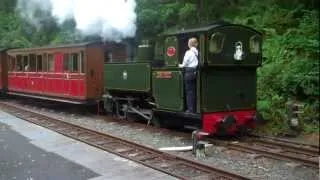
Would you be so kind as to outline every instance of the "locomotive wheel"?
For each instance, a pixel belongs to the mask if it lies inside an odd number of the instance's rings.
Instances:
[[[122,105],[119,101],[116,101],[115,104],[116,108],[115,106],[116,110],[116,116],[121,119],[127,119],[128,114],[127,109],[128,111],[127,105],[123,103]]]
[[[113,113],[114,111],[114,104],[115,104],[113,100],[111,99],[106,99],[103,104],[103,109],[104,109],[106,113]]]

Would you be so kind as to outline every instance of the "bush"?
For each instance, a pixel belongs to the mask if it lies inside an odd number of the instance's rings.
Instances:
[[[286,117],[285,104],[292,99],[305,104],[304,112],[300,117],[303,129],[306,133],[318,132],[319,128],[319,50],[319,17],[317,11],[296,10],[285,9],[277,10],[278,7],[274,6],[264,13],[269,17],[264,18],[260,27],[265,36],[263,52],[267,60],[263,62],[263,66],[258,71],[258,107],[267,120],[269,118],[269,125],[262,130],[275,134],[285,133],[289,129],[288,122],[288,118]],[[277,17],[286,17],[286,21],[279,20]],[[299,14],[301,17],[296,17],[295,14]],[[273,17],[269,15],[273,13]]]

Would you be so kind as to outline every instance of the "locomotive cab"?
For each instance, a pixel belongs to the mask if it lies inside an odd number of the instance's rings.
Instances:
[[[242,129],[253,128],[255,125],[259,116],[256,111],[256,69],[261,65],[262,55],[262,38],[260,33],[248,27],[225,23],[215,24],[200,28],[185,30],[165,34],[164,39],[164,54],[165,67],[157,69],[153,72],[153,90],[158,110],[170,112],[178,112],[183,113],[186,107],[183,77],[183,70],[178,68],[178,64],[182,62],[185,53],[188,48],[187,43],[188,39],[195,36],[199,42],[198,50],[199,54],[198,58],[199,62],[197,73],[196,98],[196,114],[188,115],[192,121],[190,124],[197,124],[206,132],[213,134],[232,134]],[[183,124],[188,124],[186,117]]]
[[[203,115],[203,129],[210,133],[215,132],[223,134],[231,134],[249,128],[253,128],[260,118],[256,111],[256,91],[257,87],[256,80],[256,69],[261,65],[262,55],[262,37],[260,33],[250,28],[239,25],[233,25],[229,24],[215,27],[209,30],[206,35],[207,42],[205,42],[207,47],[206,56],[203,62],[201,73],[201,104]]]

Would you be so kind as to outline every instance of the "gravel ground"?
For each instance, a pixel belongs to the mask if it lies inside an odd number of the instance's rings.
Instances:
[[[226,149],[224,147],[213,145],[207,149],[207,154],[206,158],[198,160],[209,165],[217,167],[221,169],[227,169],[236,173],[253,179],[289,180],[312,180],[319,179],[319,169],[305,167],[295,163],[275,160],[260,157],[258,158],[254,155]],[[151,147],[156,148],[176,146],[184,146],[191,145],[191,139],[177,135],[180,133],[173,133],[168,130],[154,129],[154,128],[141,125],[131,125],[121,122],[109,121],[110,117],[71,114],[67,112],[57,112],[54,110],[45,108],[41,108],[33,106],[24,105],[25,108],[32,109],[37,112],[53,117],[91,129],[110,134],[141,144]],[[196,158],[192,156],[191,152],[171,152],[187,158],[196,159]]]

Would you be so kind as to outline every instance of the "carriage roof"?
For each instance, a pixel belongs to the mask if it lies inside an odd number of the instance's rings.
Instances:
[[[68,48],[73,48],[86,47],[88,46],[103,43],[100,41],[89,41],[91,42],[87,42],[72,44],[55,45],[51,45],[39,47],[22,48],[18,48],[9,50],[9,52],[13,52],[11,53],[18,52],[32,51],[43,50],[53,49]]]

